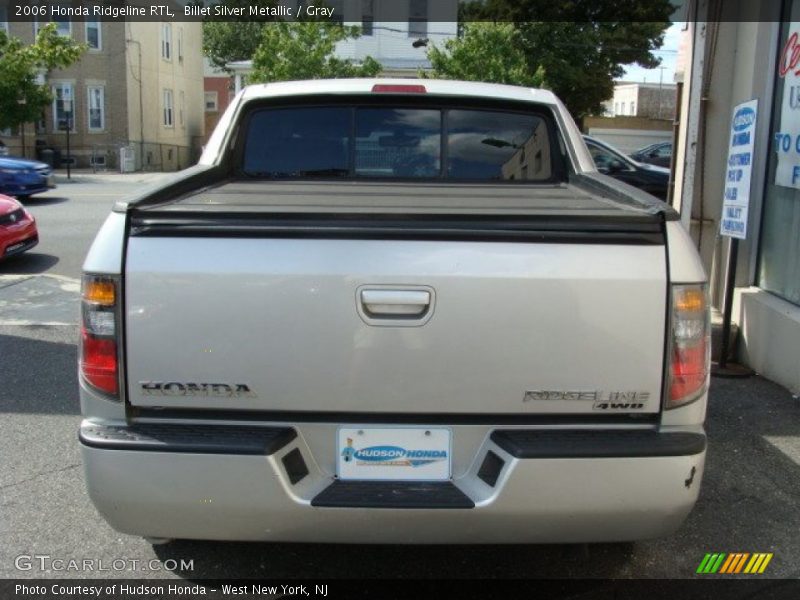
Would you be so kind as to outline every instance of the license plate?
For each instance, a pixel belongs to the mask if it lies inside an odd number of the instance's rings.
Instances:
[[[339,428],[337,435],[337,474],[340,479],[355,480],[385,480],[436,481],[448,480],[451,476],[451,430],[446,428],[404,427],[370,427],[348,426]]]

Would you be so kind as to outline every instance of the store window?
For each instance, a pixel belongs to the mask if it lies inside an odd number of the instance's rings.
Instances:
[[[760,240],[757,279],[760,287],[792,303],[800,305],[800,0],[791,1],[787,22],[782,23],[778,58],[770,141],[770,150]]]

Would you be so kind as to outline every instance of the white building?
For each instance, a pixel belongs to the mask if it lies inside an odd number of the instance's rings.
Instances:
[[[607,116],[636,116],[657,119],[674,119],[676,102],[676,85],[672,83],[651,83],[617,82],[614,87],[614,94],[611,100],[605,102]]]
[[[381,63],[384,68],[382,75],[393,77],[416,77],[420,69],[429,69],[430,65],[426,58],[426,48],[430,45],[442,47],[447,40],[457,37],[458,0],[395,0],[390,2],[383,0],[326,0],[326,4],[334,9],[334,20],[350,25],[359,25],[362,29],[361,37],[339,43],[336,48],[336,56],[357,62],[369,56]],[[236,92],[240,90],[248,73],[252,72],[252,62],[248,60],[229,63],[228,67],[234,72]],[[299,2],[296,0],[285,0],[281,3],[296,9]]]

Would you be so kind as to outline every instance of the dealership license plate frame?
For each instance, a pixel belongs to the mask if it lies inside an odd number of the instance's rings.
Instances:
[[[336,436],[336,477],[342,480],[363,481],[449,481],[452,477],[452,431],[449,427],[349,425],[338,426]],[[402,456],[391,460],[358,460],[358,456],[351,456],[351,461],[346,461],[343,454],[344,448],[348,446],[346,438],[351,438],[356,452],[363,449],[376,447],[399,448],[406,450],[421,450],[444,451],[447,456],[443,459],[425,455]],[[425,464],[411,465],[414,460],[432,460]],[[396,464],[407,460],[408,465]]]

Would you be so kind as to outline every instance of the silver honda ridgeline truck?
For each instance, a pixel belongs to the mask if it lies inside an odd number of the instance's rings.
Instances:
[[[113,208],[84,264],[80,361],[81,439],[89,496],[114,529],[160,541],[176,538],[384,543],[573,542],[629,540],[665,535],[680,526],[697,499],[704,466],[709,333],[706,275],[675,211],[655,198],[597,172],[574,123],[560,101],[547,91],[489,84],[428,80],[339,80],[280,83],[248,87],[233,100],[196,166]]]

